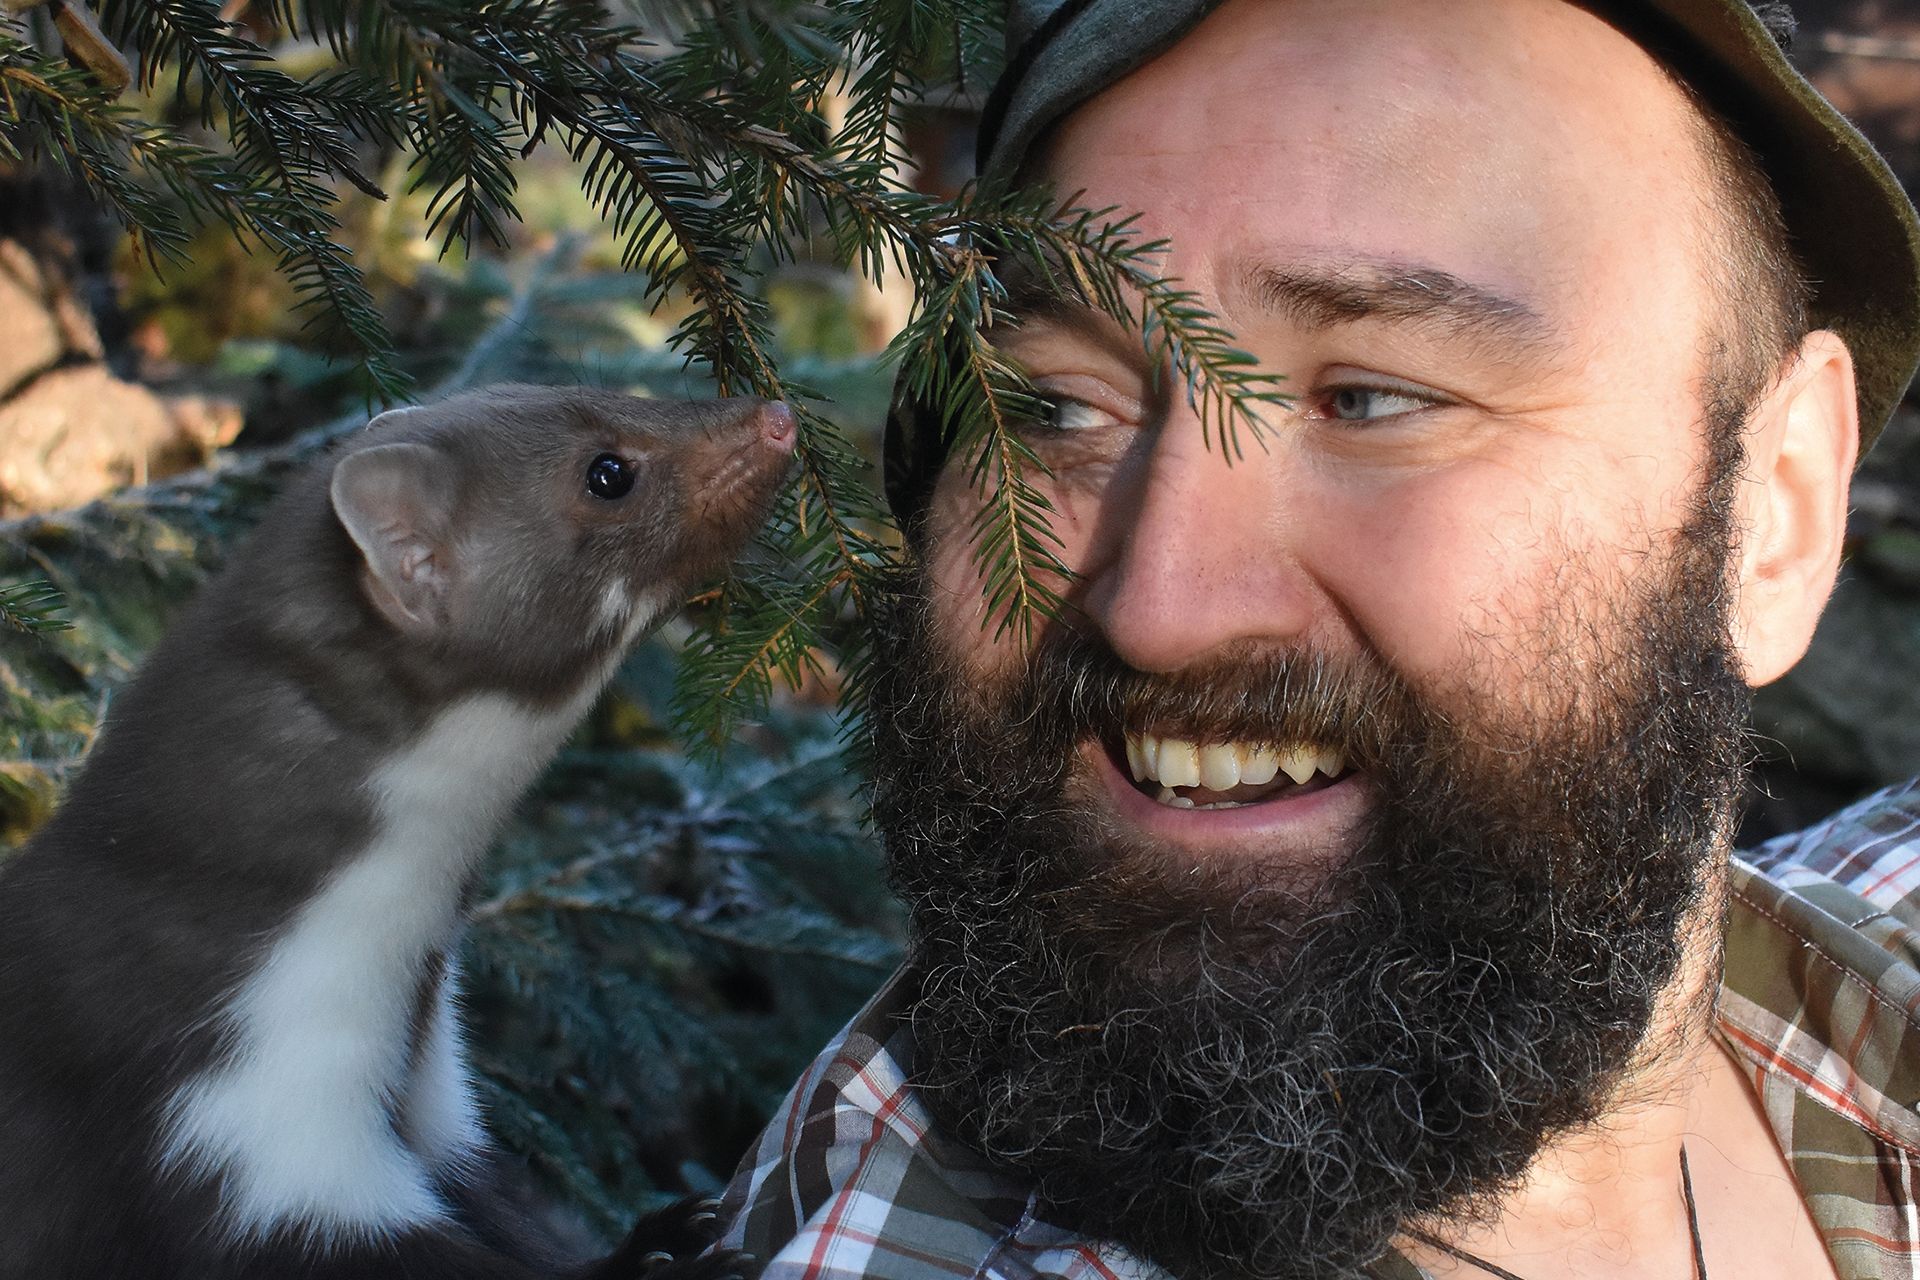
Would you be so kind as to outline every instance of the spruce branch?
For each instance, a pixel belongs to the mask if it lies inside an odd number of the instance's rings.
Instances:
[[[302,84],[270,66],[271,56],[262,47],[232,35],[214,6],[201,0],[105,5],[102,16],[117,40],[138,53],[143,86],[151,88],[167,65],[175,67],[180,94],[197,85],[196,108],[208,121],[221,109],[234,150],[225,160],[188,139],[176,128],[147,121],[113,101],[108,89],[38,54],[17,25],[0,23],[0,61],[8,80],[0,131],[8,154],[51,160],[72,170],[118,215],[151,260],[176,259],[189,231],[186,222],[140,182],[133,169],[145,168],[195,221],[211,216],[256,239],[273,253],[322,337],[356,350],[378,393],[397,397],[408,384],[392,361],[391,339],[347,251],[338,244],[333,176],[378,192],[359,170],[353,147],[354,130],[381,132],[392,105],[376,81],[340,74]]]
[[[179,254],[193,225],[216,220],[271,251],[317,325],[353,348],[386,393],[403,384],[382,319],[338,233],[341,184],[378,195],[365,170],[368,156],[403,148],[408,189],[426,194],[424,230],[444,252],[507,241],[518,218],[519,166],[542,147],[565,153],[649,306],[685,307],[668,343],[723,391],[787,400],[800,420],[795,481],[768,523],[757,564],[720,588],[689,648],[676,706],[713,739],[765,704],[774,680],[812,678],[831,653],[847,670],[846,705],[863,698],[863,629],[895,560],[895,543],[858,450],[837,434],[810,391],[783,371],[763,286],[768,273],[803,252],[824,253],[875,281],[904,276],[918,298],[911,322],[888,349],[904,383],[935,415],[986,500],[970,532],[991,616],[1023,635],[1064,608],[1065,565],[1036,438],[1049,407],[995,346],[995,325],[1017,323],[1001,273],[1023,262],[1059,296],[1138,330],[1154,369],[1166,369],[1229,459],[1264,429],[1260,410],[1285,399],[1190,291],[1156,273],[1166,247],[1108,209],[1061,209],[1042,195],[944,201],[900,188],[902,108],[951,51],[955,78],[985,64],[1000,14],[993,0],[758,0],[721,6],[689,0],[634,5],[626,17],[595,0],[283,0],[255,8],[244,34],[210,0],[103,0],[106,26],[138,60],[142,85],[166,86],[215,142],[140,118],[0,25],[0,149],[69,164],[160,260]],[[299,35],[328,52],[334,64],[296,79],[279,60],[274,40]],[[838,91],[848,106],[836,137],[825,125],[826,101]]]
[[[328,77],[302,84],[275,67],[269,50],[236,34],[212,0],[108,0],[101,17],[119,39],[139,51],[139,86],[151,91],[167,68],[173,72],[177,97],[196,100],[203,127],[214,124],[217,108],[224,110],[238,153],[262,165],[284,190],[331,198],[331,191],[316,179],[339,176],[378,200],[386,196],[362,170],[352,142],[392,114],[385,86],[367,77]]]
[[[75,174],[127,227],[137,247],[151,262],[183,263],[190,223],[215,219],[266,246],[325,328],[342,333],[359,350],[377,391],[397,397],[409,384],[391,360],[391,340],[346,250],[335,239],[337,225],[308,189],[291,194],[260,184],[244,158],[214,153],[118,104],[83,74],[40,57],[30,46],[0,29],[0,154],[14,158],[45,157]]]
[[[838,13],[854,71],[850,91],[851,99],[835,150],[850,161],[882,165],[906,149],[899,135],[899,108],[903,95],[918,94],[924,86],[914,70],[915,62],[949,25],[952,6],[920,0],[849,0]]]
[[[1233,336],[1190,290],[1181,288],[1179,280],[1160,276],[1155,267],[1170,247],[1167,239],[1138,240],[1136,215],[1118,216],[1118,208],[1065,207],[1052,214],[1029,198],[1016,198],[993,223],[1002,251],[1038,273],[1054,294],[1106,314],[1125,327],[1138,328],[1153,370],[1172,369],[1186,401],[1199,417],[1209,448],[1216,442],[1229,462],[1243,457],[1242,428],[1264,449],[1267,428],[1261,407],[1285,407],[1291,402],[1278,377],[1262,372],[1255,357],[1233,344]]]
[[[0,627],[27,635],[68,630],[73,624],[62,616],[64,609],[64,598],[61,592],[46,580],[30,580],[0,587]]]
[[[944,226],[933,269],[946,273],[936,288],[923,289],[919,311],[890,350],[917,402],[939,407],[943,431],[984,500],[971,529],[973,558],[985,585],[987,614],[998,636],[1012,630],[1028,641],[1039,620],[1057,618],[1065,607],[1060,588],[1072,578],[1051,523],[1053,507],[1040,483],[1049,474],[1027,435],[1049,414],[1047,401],[993,345],[993,326],[1018,324],[1003,277],[1010,270],[1027,271],[1055,298],[1103,313],[1140,334],[1152,369],[1172,369],[1211,446],[1216,440],[1229,462],[1241,456],[1240,429],[1262,441],[1262,407],[1287,404],[1287,397],[1192,294],[1154,271],[1168,242],[1139,239],[1133,218],[1115,218],[1115,209],[1056,208],[1044,193],[1023,193],[962,206]]]
[[[1057,618],[1065,607],[1058,585],[1071,581],[1072,573],[1059,556],[1060,540],[1051,527],[1052,504],[1032,479],[1049,473],[1022,434],[1028,424],[1044,416],[1041,404],[1022,374],[994,350],[987,331],[991,299],[1003,293],[985,254],[956,255],[954,276],[929,296],[896,341],[892,354],[900,361],[912,395],[922,404],[942,407],[942,429],[984,500],[971,528],[972,557],[984,580],[989,619],[994,619],[996,637],[1011,629],[1028,642],[1039,619]]]
[[[1031,644],[1037,619],[1058,620],[1066,607],[1056,583],[1069,583],[1075,575],[1058,554],[1063,545],[1050,520],[1055,506],[1031,477],[1052,475],[1021,433],[1015,417],[1036,418],[1041,411],[1037,398],[1015,385],[1016,375],[977,334],[970,344],[967,373],[976,393],[961,403],[976,403],[987,427],[974,456],[973,477],[976,487],[986,487],[990,497],[976,516],[972,530],[974,560],[984,569],[987,616],[996,619],[995,637],[1016,629],[1023,644]]]

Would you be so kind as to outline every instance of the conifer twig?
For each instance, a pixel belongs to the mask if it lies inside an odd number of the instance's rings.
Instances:
[[[687,307],[669,342],[723,391],[786,399],[799,419],[796,480],[768,523],[759,564],[723,586],[689,646],[676,707],[712,741],[765,702],[775,676],[801,680],[835,651],[847,669],[846,706],[863,699],[863,631],[896,546],[859,452],[838,435],[810,391],[785,373],[761,283],[767,271],[812,245],[876,281],[903,274],[919,300],[911,323],[889,348],[904,384],[936,418],[986,499],[971,531],[991,618],[1024,636],[1060,610],[1069,572],[1052,525],[1045,470],[1030,441],[1048,406],[993,345],[1008,301],[999,272],[1024,261],[1067,300],[1097,309],[1140,332],[1154,369],[1167,369],[1229,461],[1264,430],[1260,409],[1283,398],[1192,293],[1156,274],[1165,249],[1111,210],[1061,209],[1041,194],[945,201],[902,189],[901,108],[941,64],[976,69],[998,37],[999,0],[846,0],[719,9],[706,0],[669,0],[637,11],[647,31],[590,0],[285,0],[253,10],[243,31],[210,0],[99,0],[105,32],[137,60],[139,82],[198,124],[191,128],[147,118],[30,44],[24,26],[0,16],[0,156],[66,164],[122,219],[156,263],[179,258],[196,226],[214,221],[273,254],[328,344],[354,350],[378,393],[395,399],[407,386],[379,310],[337,232],[342,187],[380,198],[367,157],[401,147],[410,188],[427,194],[423,230],[446,250],[506,239],[515,220],[517,166],[545,146],[563,151],[619,247],[643,303]],[[296,78],[275,42],[301,34],[333,60]],[[830,137],[821,116],[832,91],[846,97],[845,125]],[[653,37],[665,21],[679,50],[665,57]]]
[[[36,579],[0,587],[0,627],[28,635],[68,630],[73,624],[62,616],[64,609],[64,596],[48,581]]]

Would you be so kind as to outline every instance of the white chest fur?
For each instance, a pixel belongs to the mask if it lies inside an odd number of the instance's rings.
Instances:
[[[409,1069],[410,1023],[426,964],[456,940],[463,883],[507,809],[553,753],[597,689],[597,682],[570,706],[539,714],[502,695],[479,695],[448,708],[410,745],[390,758],[369,779],[378,817],[375,835],[292,918],[221,1012],[233,1039],[232,1054],[176,1091],[167,1108],[160,1153],[165,1164],[204,1176],[222,1174],[224,1227],[235,1236],[260,1237],[297,1227],[323,1240],[376,1236],[446,1215],[429,1171],[454,1168],[481,1140],[449,988],[430,1013],[418,1064]]]

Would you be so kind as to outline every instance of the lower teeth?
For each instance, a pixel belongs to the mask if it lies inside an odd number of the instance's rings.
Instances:
[[[1161,804],[1180,809],[1205,811],[1231,809],[1245,807],[1242,803],[1230,801],[1221,801],[1198,806],[1191,798],[1179,795],[1170,788],[1162,786],[1160,793],[1156,798]]]

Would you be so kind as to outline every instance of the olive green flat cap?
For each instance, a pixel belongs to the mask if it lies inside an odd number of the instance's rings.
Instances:
[[[1746,0],[1575,0],[1634,40],[1696,91],[1758,155],[1778,195],[1792,243],[1812,287],[1811,320],[1845,338],[1856,364],[1863,453],[1876,439],[1907,389],[1920,358],[1920,224],[1912,204],[1879,154],[1791,65]],[[1007,69],[986,104],[979,146],[981,180],[989,187],[1007,184],[1053,123],[1178,40],[1222,0],[1009,0]],[[887,489],[896,512],[904,519],[919,510],[945,447],[920,429],[910,406],[900,405],[888,427]]]

